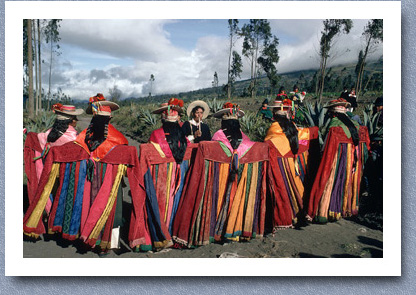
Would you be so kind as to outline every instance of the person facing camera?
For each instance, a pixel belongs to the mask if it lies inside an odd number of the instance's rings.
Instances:
[[[185,122],[182,126],[182,129],[188,139],[192,143],[198,143],[202,141],[211,141],[211,135],[209,127],[207,124],[202,122],[202,120],[208,117],[210,110],[208,105],[206,102],[199,100],[193,102],[188,106],[187,110],[187,114],[190,120]]]

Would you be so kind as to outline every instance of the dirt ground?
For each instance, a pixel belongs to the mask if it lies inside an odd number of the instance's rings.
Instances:
[[[321,258],[325,257],[332,258],[378,258],[383,257],[383,245],[382,216],[369,214],[352,220],[345,219],[335,222],[322,225],[318,224],[309,224],[299,228],[280,230],[274,234],[270,233],[263,237],[254,239],[247,242],[234,242],[219,244],[215,243],[193,249],[176,249],[172,248],[164,249],[158,252],[134,252],[129,248],[127,239],[128,229],[128,219],[121,231],[121,248],[108,253],[104,258],[231,258],[235,257],[258,258],[310,258],[314,257]],[[45,235],[36,241],[25,239],[23,246],[23,258],[101,258],[95,251],[91,251],[78,242],[69,242],[56,236],[49,236]],[[130,216],[131,205],[127,186],[123,190],[123,216]],[[79,126],[81,130],[87,127],[90,117],[80,117]],[[128,138],[130,145],[140,146],[138,142]]]

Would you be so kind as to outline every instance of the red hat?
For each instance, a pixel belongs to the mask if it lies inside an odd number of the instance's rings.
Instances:
[[[96,96],[90,97],[89,102],[89,104],[86,110],[86,113],[89,114],[105,116],[111,116],[111,112],[116,110],[119,109],[119,105],[115,103],[110,101],[106,101],[104,96],[100,93],[99,92]]]

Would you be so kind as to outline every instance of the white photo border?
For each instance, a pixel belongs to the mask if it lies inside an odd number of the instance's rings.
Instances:
[[[22,141],[23,103],[20,92],[23,88],[22,79],[22,19],[173,19],[242,19],[259,18],[272,19],[281,18],[312,19],[339,18],[362,19],[384,19],[383,64],[383,80],[390,83],[383,83],[383,96],[394,98],[401,90],[401,3],[397,1],[346,1],[338,2],[316,1],[299,2],[257,1],[217,1],[181,1],[177,2],[161,1],[120,2],[116,1],[103,2],[95,1],[86,2],[48,1],[5,1],[5,8],[5,193],[5,275],[13,276],[92,276],[90,269],[94,269],[93,276],[275,276],[401,276],[401,125],[392,123],[401,121],[401,99],[384,100],[384,155],[394,155],[394,157],[384,157],[384,191],[383,258],[360,259],[342,258],[318,258],[314,259],[272,258],[263,259],[252,258],[242,259],[174,258],[133,260],[134,258],[116,259],[72,258],[60,259],[23,258],[22,222],[23,190],[20,179],[23,173]]]

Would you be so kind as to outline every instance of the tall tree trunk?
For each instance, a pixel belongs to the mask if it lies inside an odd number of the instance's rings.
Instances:
[[[364,74],[363,75],[364,71],[366,58],[367,57],[371,41],[371,35],[367,41],[367,42],[363,57],[362,61],[360,65],[359,74],[357,78],[356,92],[357,100],[358,102],[358,98],[360,93],[362,89],[362,82]],[[365,90],[365,87],[364,88]]]
[[[51,37],[50,45],[51,43],[51,48],[50,63],[49,76],[49,80],[48,97],[48,104],[47,109],[51,108],[50,107],[51,95],[51,75],[52,67],[53,51],[53,42]]]
[[[321,81],[319,93],[319,102],[322,103],[323,93],[324,89],[324,85],[326,70],[326,66],[327,58],[325,58],[324,61],[322,71],[321,77]]]
[[[228,77],[227,92],[227,96],[229,101],[231,98],[231,78],[230,69],[231,65],[232,49],[233,44],[232,41],[233,41],[231,36],[230,39],[229,55],[228,64]]]
[[[322,103],[322,98],[324,86],[325,73],[327,58],[327,51],[326,53],[327,46],[327,42],[324,42],[325,46],[323,47],[323,51],[321,57],[320,74],[318,94],[319,94],[319,102]]]
[[[39,97],[38,95],[39,100],[39,104],[41,109],[42,109],[42,95],[41,70],[41,34],[40,25],[40,21],[38,18],[37,22],[38,36],[38,81],[39,87],[38,85],[39,93]]]
[[[257,60],[258,56],[259,44],[259,39],[257,35],[256,42],[255,50],[254,65],[254,81],[252,91],[252,98],[255,99],[256,97],[256,90],[258,70],[258,65]]]
[[[28,92],[29,100],[28,115],[30,119],[34,119],[34,105],[33,84],[33,63],[32,42],[32,21],[33,20],[29,19],[27,24],[28,44],[28,66],[29,84],[29,88]]]
[[[34,51],[35,71],[35,112],[36,116],[38,115],[39,107],[39,103],[38,94],[39,96],[38,89],[38,53],[37,48],[36,29],[36,22],[33,22],[33,37]]]

